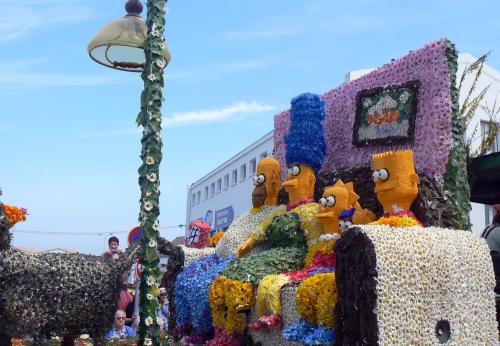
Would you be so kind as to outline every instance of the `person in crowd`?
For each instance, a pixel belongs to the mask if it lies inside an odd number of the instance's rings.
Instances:
[[[167,332],[168,328],[168,320],[169,304],[166,290],[164,287],[160,287],[160,307],[158,307],[156,312],[157,316],[157,319],[162,321],[162,323],[160,327],[161,332]]]
[[[485,228],[480,236],[487,242],[488,246],[492,252],[500,253],[500,204],[493,205],[496,212],[496,214],[493,218],[492,223]]]
[[[122,252],[119,248],[119,240],[116,236],[112,236],[108,239],[108,243],[109,249],[101,255],[103,257],[107,259],[115,260],[119,258],[119,257]]]
[[[125,325],[126,313],[122,310],[116,310],[115,317],[113,326],[106,336],[107,339],[124,338],[136,336],[136,333],[133,328]]]

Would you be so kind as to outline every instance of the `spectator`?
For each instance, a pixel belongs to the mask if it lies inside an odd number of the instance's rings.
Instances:
[[[492,252],[500,253],[500,204],[496,204],[493,206],[496,210],[496,214],[493,218],[492,223],[485,228],[480,236],[485,239],[489,247]]]
[[[125,311],[121,310],[117,310],[115,314],[115,318],[113,326],[106,336],[107,339],[124,338],[136,336],[136,333],[133,328],[125,325],[125,321],[126,317]]]
[[[168,307],[169,302],[168,301],[166,289],[164,287],[160,287],[160,307],[158,307],[156,312],[157,316],[157,319],[162,321],[163,322],[161,326],[160,327],[161,332],[167,332],[168,328],[168,319],[169,305]]]
[[[109,248],[108,251],[104,252],[101,256],[107,259],[110,259],[115,260],[119,258],[119,256],[122,252],[119,248],[119,239],[115,236],[111,236],[108,240],[108,244]]]

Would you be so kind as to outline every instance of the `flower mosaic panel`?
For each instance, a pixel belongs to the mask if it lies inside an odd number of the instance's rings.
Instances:
[[[413,81],[400,85],[391,85],[386,87],[360,91],[357,95],[356,102],[356,115],[353,134],[353,143],[358,146],[378,144],[399,143],[410,142],[413,138],[418,96],[419,81]]]
[[[430,42],[421,49],[416,50],[357,79],[343,84],[321,95],[325,102],[327,115],[323,122],[327,149],[322,171],[329,171],[347,169],[361,165],[368,165],[373,154],[391,150],[413,149],[416,169],[427,175],[442,179],[446,169],[447,160],[452,146],[451,115],[450,74],[446,52],[446,39]],[[413,139],[403,142],[393,141],[360,146],[353,143],[353,136],[356,117],[356,104],[358,94],[364,90],[383,88],[389,85],[402,85],[412,81],[420,81],[417,96]],[[286,145],[284,139],[290,125],[289,109],[275,115],[274,155],[280,162],[282,167],[286,167],[285,156]],[[286,169],[282,169],[282,179],[286,181]]]

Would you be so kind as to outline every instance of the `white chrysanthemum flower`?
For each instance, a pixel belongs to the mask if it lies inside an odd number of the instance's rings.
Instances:
[[[154,295],[148,293],[146,296],[148,300],[155,300],[155,299]]]
[[[164,68],[166,65],[166,63],[164,59],[160,59],[156,60],[156,65],[161,68]]]
[[[151,174],[147,174],[147,179],[151,182],[155,182],[157,181],[157,177],[156,173],[149,173]]]
[[[153,226],[154,229],[158,231],[160,230],[160,224],[159,220],[156,220]]]
[[[155,247],[157,246],[157,242],[153,239],[151,239],[148,244],[149,247]]]
[[[156,285],[157,284],[156,280],[152,277],[148,277],[147,280],[147,285],[151,287],[152,286]]]
[[[147,346],[151,346],[153,343],[151,339],[149,338],[145,338],[144,341],[144,345]]]
[[[155,81],[156,79],[156,75],[152,73],[148,75],[148,79],[151,81]]]
[[[153,165],[155,163],[154,159],[150,156],[149,155],[146,159],[146,163],[149,165]]]
[[[144,204],[144,210],[149,211],[151,211],[153,208],[154,207],[152,202],[148,201],[147,200]]]
[[[152,325],[154,321],[152,317],[148,316],[145,320],[146,327],[147,326],[148,326]]]

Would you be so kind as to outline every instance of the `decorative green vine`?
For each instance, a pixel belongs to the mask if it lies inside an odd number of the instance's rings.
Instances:
[[[156,310],[159,306],[159,281],[161,277],[159,266],[159,252],[157,246],[159,235],[159,202],[160,190],[159,169],[162,157],[161,121],[162,120],[161,109],[163,98],[163,89],[164,83],[163,70],[168,62],[164,60],[163,53],[165,46],[164,36],[165,18],[165,0],[148,0],[146,24],[147,28],[147,38],[144,46],[146,62],[142,77],[144,84],[144,89],[141,95],[141,110],[137,118],[137,125],[143,127],[141,158],[143,162],[139,169],[139,183],[141,190],[140,208],[139,219],[143,232],[141,252],[143,259],[143,270],[140,287],[140,312],[139,345],[159,345],[160,328],[156,316]]]
[[[444,177],[444,186],[448,194],[449,201],[453,211],[453,228],[466,230],[470,229],[470,222],[469,218],[470,208],[470,187],[468,182],[467,167],[467,152],[464,139],[465,135],[465,125],[463,119],[459,114],[459,100],[458,102],[459,91],[456,85],[456,74],[458,69],[457,54],[454,44],[446,39],[446,54],[449,70],[451,87],[450,87],[452,106],[451,127],[453,144],[449,156],[446,171]]]

